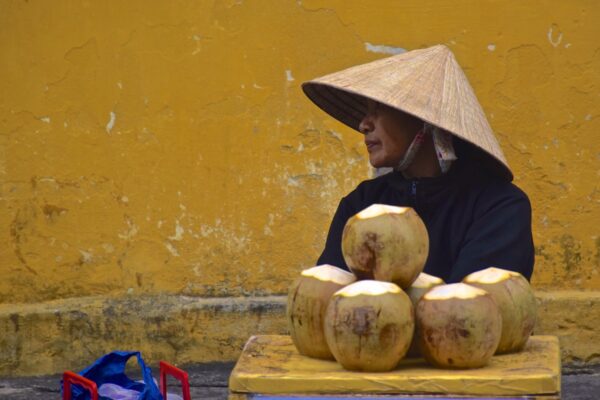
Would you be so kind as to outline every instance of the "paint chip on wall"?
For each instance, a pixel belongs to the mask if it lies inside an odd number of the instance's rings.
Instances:
[[[109,135],[114,126],[116,118],[116,115],[112,110],[109,115],[109,120],[106,126],[106,131]]]
[[[548,40],[553,47],[558,47],[562,40],[563,35],[560,31],[555,35],[554,29],[558,30],[558,25],[557,27],[554,23],[549,29],[549,30],[547,34]]]
[[[293,81],[295,80],[292,75],[291,70],[287,70],[285,71],[286,73],[286,77],[287,81]]]
[[[496,45],[492,43],[488,45],[487,48],[490,52],[491,52],[495,51],[496,47]]]
[[[398,47],[394,47],[385,45],[374,45],[366,41],[365,46],[365,50],[370,52],[388,54],[396,55],[399,54],[406,52],[406,49]]]

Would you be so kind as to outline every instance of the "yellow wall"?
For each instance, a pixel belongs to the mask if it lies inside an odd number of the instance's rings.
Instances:
[[[87,296],[151,295],[165,293],[210,297],[284,294],[292,278],[303,268],[313,265],[323,245],[328,224],[340,198],[371,173],[360,136],[326,116],[302,95],[299,83],[319,75],[386,56],[388,51],[446,43],[456,54],[487,113],[515,173],[515,182],[529,194],[534,208],[533,225],[537,256],[533,285],[539,290],[591,290],[600,288],[600,238],[597,231],[600,218],[600,148],[597,137],[600,126],[600,3],[594,1],[546,2],[522,1],[361,1],[62,1],[0,1],[0,304],[31,303]]]

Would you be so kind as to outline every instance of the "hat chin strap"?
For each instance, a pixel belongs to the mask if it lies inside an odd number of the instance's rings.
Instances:
[[[450,169],[452,162],[457,159],[452,142],[452,135],[449,133],[435,126],[425,122],[423,128],[416,134],[404,155],[402,159],[396,167],[395,170],[403,172],[412,164],[417,153],[424,142],[427,135],[432,135],[435,149],[436,156],[438,160],[442,174],[444,174]]]

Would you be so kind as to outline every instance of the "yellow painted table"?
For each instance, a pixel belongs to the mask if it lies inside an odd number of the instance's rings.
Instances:
[[[498,398],[531,398],[554,399],[560,398],[560,356],[558,340],[552,336],[531,336],[524,351],[514,354],[494,356],[487,367],[468,370],[446,370],[433,368],[422,359],[404,359],[394,371],[382,373],[353,372],[345,370],[336,362],[314,359],[299,355],[289,336],[263,335],[250,337],[229,379],[230,399],[260,398],[280,399],[291,395],[308,397],[331,396],[403,395],[438,396],[452,397],[456,396]]]

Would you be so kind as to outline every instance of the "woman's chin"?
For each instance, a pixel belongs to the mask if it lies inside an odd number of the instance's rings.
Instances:
[[[372,167],[375,168],[392,168],[395,166],[388,162],[384,162],[386,161],[375,157],[370,157],[369,161]]]

